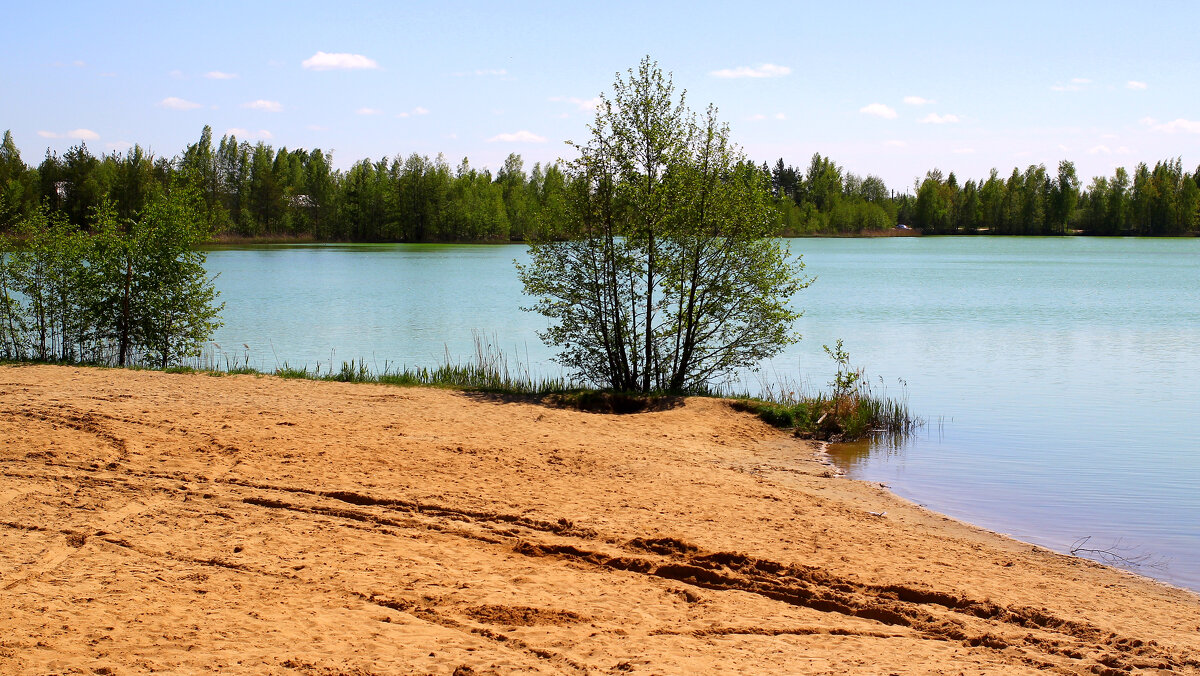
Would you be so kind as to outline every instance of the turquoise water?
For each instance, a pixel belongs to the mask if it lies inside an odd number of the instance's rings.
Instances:
[[[1150,557],[1135,571],[1200,590],[1200,304],[1200,240],[1061,238],[792,239],[817,281],[795,299],[806,315],[797,324],[804,339],[746,381],[796,379],[822,387],[832,376],[831,364],[820,347],[842,337],[853,362],[929,421],[919,434],[898,446],[878,444],[837,449],[835,459],[853,477],[885,482],[897,493],[943,513],[1061,551],[1087,535],[1091,546],[1116,546],[1126,557]],[[525,302],[511,262],[525,257],[520,246],[384,245],[310,245],[211,250],[208,262],[226,303],[216,356],[270,369],[284,364],[326,367],[362,357],[372,369],[431,364],[472,355],[477,331],[542,374],[559,373],[535,333],[546,321],[519,308]]]

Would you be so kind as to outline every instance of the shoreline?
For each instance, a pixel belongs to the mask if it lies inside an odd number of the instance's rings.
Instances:
[[[1070,673],[1157,669],[1200,673],[1200,595],[1151,578],[1056,553],[934,512],[869,481],[835,481],[816,444],[795,439],[715,400],[693,399],[666,411],[619,416],[576,412],[473,393],[255,377],[108,370],[57,366],[4,366],[0,368],[0,534],[0,596],[17,614],[0,625],[12,639],[0,645],[0,670],[26,674],[96,664],[121,672],[215,668],[244,673],[323,673],[329,669],[448,674],[457,667],[497,671],[577,672],[784,671],[811,660],[830,672],[1024,672],[1050,668]]]
[[[891,483],[868,479],[853,477],[836,466],[836,462],[830,460],[829,464],[837,471],[838,477],[847,481],[856,482],[869,486],[875,486],[885,491],[895,499],[908,505],[912,508],[926,512],[932,516],[950,520],[965,527],[1029,548],[1033,551],[1041,551],[1069,559],[1075,559],[1099,566],[1119,575],[1126,575],[1143,583],[1162,587],[1169,590],[1190,596],[1200,602],[1200,589],[1195,589],[1164,579],[1140,572],[1130,567],[1124,567],[1079,555],[1073,555],[1047,544],[1041,544],[1010,533],[980,525],[969,520],[939,511],[914,499],[897,492]]]
[[[886,230],[854,233],[825,233],[780,235],[779,239],[877,239],[900,238],[950,238],[954,237],[978,238],[1017,239],[1023,238],[1048,239],[1077,238],[1082,239],[1147,239],[1158,240],[1195,239],[1200,237],[1200,232],[1168,236],[1124,235],[1089,235],[1079,232],[1071,232],[1060,234],[1031,234],[1027,235],[979,233],[938,234],[926,235],[917,230]],[[269,245],[363,245],[394,244],[460,245],[527,245],[525,240],[422,241],[418,242],[391,240],[335,240],[319,239],[309,235],[286,235],[246,236],[222,234],[205,243],[203,248]]]
[[[968,516],[957,516],[947,512],[942,512],[918,500],[916,496],[911,497],[897,491],[891,482],[854,476],[843,468],[826,448],[818,451],[821,461],[837,472],[838,476],[847,480],[880,487],[896,498],[918,509],[924,510],[934,515],[947,518],[962,524],[1026,546],[1042,549],[1063,557],[1076,558],[1103,566],[1116,572],[1128,574],[1141,580],[1194,596],[1200,601],[1200,588],[1195,588],[1176,582],[1139,571],[1136,566],[1122,566],[1082,555],[1076,555],[1047,542],[1052,539],[1048,534],[1040,543],[1030,535],[1022,536],[976,523]],[[826,447],[833,445],[829,442],[813,442]],[[1157,558],[1151,551],[1151,558]],[[1153,563],[1146,567],[1154,567]]]

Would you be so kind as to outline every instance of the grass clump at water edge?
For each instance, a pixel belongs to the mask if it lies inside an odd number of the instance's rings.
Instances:
[[[745,394],[732,396],[731,406],[738,410],[752,412],[771,425],[792,430],[800,437],[839,442],[855,441],[874,436],[898,438],[911,434],[925,422],[910,412],[905,397],[895,398],[888,395],[884,387],[877,393],[861,368],[850,367],[849,356],[843,348],[843,341],[839,339],[834,347],[822,346],[837,365],[837,372],[830,384],[831,392],[806,393],[803,387],[780,385],[764,385],[762,393],[754,397]]]

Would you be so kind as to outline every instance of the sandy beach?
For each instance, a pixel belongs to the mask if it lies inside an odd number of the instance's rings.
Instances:
[[[881,486],[841,478],[819,458],[818,448],[711,399],[690,399],[669,410],[620,416],[587,413],[485,395],[438,390],[232,376],[38,366],[0,366],[0,673],[459,674],[556,673],[675,674],[1200,673],[1200,599],[1195,594],[965,525],[897,498]]]

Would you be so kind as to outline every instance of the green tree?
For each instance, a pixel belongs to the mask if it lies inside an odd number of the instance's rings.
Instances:
[[[198,142],[187,147],[178,162],[179,170],[184,176],[186,181],[200,194],[204,202],[204,211],[207,224],[212,228],[225,227],[228,217],[221,204],[221,187],[217,161],[212,148],[212,128],[208,125],[204,125]]]
[[[945,234],[952,231],[953,222],[952,201],[952,188],[941,180],[941,172],[936,169],[927,174],[918,191],[913,222],[927,234]]]
[[[27,167],[21,158],[10,131],[6,131],[0,144],[0,232],[6,231],[34,209],[37,204],[37,173]]]
[[[524,240],[532,230],[534,217],[530,202],[528,186],[522,158],[517,153],[511,153],[506,159],[503,166],[497,174],[496,181],[502,188],[503,201],[510,230],[511,239]]]
[[[8,291],[24,299],[23,307],[12,307],[11,295],[4,301],[8,315],[5,320],[10,330],[12,343],[27,346],[28,351],[22,350],[22,355],[41,360],[72,360],[78,356],[77,350],[86,329],[83,319],[88,285],[81,280],[82,273],[86,272],[87,241],[85,235],[60,212],[50,213],[47,208],[41,206],[16,226],[16,235],[24,243],[7,255],[5,282]],[[18,339],[15,328],[18,323],[28,332]]]
[[[249,199],[250,213],[243,212],[243,216],[250,216],[244,226],[248,234],[274,234],[280,231],[279,227],[283,214],[283,189],[275,174],[275,154],[270,146],[260,141],[253,147],[250,156]]]
[[[636,70],[616,77],[612,98],[602,94],[589,142],[575,146],[581,156],[568,165],[567,240],[541,237],[530,245],[531,263],[517,267],[526,292],[535,299],[532,309],[556,322],[540,336],[563,350],[556,359],[580,377],[613,389],[684,391],[703,387],[713,379],[754,365],[796,339],[791,326],[799,314],[787,305],[792,295],[808,283],[801,275],[802,263],[773,238],[776,226],[769,178],[730,144],[727,127],[719,123],[712,107],[700,119],[690,112],[657,66],[646,57]]]
[[[101,337],[115,348],[115,361],[122,366],[138,359],[164,368],[184,358],[196,355],[220,325],[218,315],[224,304],[216,304],[217,292],[204,267],[205,255],[196,248],[208,239],[209,232],[202,213],[204,202],[194,192],[178,188],[169,195],[156,198],[145,207],[137,219],[120,222],[110,206],[97,209],[95,221],[95,253],[90,265],[95,271],[95,325]]]
[[[1059,163],[1057,179],[1051,189],[1051,211],[1048,221],[1051,234],[1064,234],[1072,218],[1079,199],[1079,182],[1074,164],[1064,160]]]

